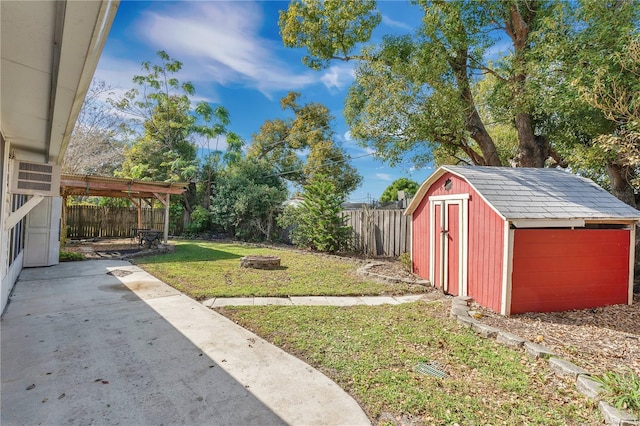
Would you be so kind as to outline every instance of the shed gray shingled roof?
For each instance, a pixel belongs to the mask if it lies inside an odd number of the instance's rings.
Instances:
[[[443,166],[444,169],[464,178],[506,219],[581,219],[589,220],[606,219],[631,219],[640,220],[640,212],[613,196],[590,180],[559,169],[544,168],[540,169],[526,168],[455,166]]]

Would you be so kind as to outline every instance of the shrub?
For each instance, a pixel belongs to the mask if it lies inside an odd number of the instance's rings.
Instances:
[[[272,164],[263,160],[240,160],[220,173],[211,203],[211,216],[213,224],[239,239],[247,241],[270,241],[276,232],[274,225],[277,214],[281,211],[281,207],[287,196],[287,190],[285,182],[275,171]]]
[[[83,254],[75,252],[63,251],[61,250],[59,254],[59,261],[62,262],[75,261],[79,261],[86,260],[85,256]]]
[[[190,215],[191,221],[187,226],[185,230],[187,234],[196,235],[208,230],[209,230],[211,222],[210,218],[211,216],[209,212],[202,206],[198,205]]]
[[[288,207],[280,217],[278,222],[281,227],[290,229],[290,236],[293,243],[300,247],[304,247],[326,252],[336,252],[349,250],[352,238],[352,228],[346,224],[346,218],[341,215],[342,209],[341,205],[345,199],[345,194],[336,193],[336,187],[332,182],[317,176],[313,181],[304,187],[304,202],[298,207]]]
[[[406,252],[401,254],[398,258],[398,259],[401,263],[406,271],[411,273],[413,271],[411,257],[410,253]]]

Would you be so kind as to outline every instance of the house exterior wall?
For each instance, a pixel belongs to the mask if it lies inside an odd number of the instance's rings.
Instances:
[[[4,311],[10,291],[15,281],[10,273],[9,260],[10,236],[10,231],[4,229],[4,222],[11,209],[11,204],[8,195],[8,181],[9,177],[8,164],[8,155],[9,147],[0,133],[0,180],[1,184],[0,191],[0,309],[0,313]]]
[[[0,313],[4,312],[5,307],[9,292],[9,283],[10,277],[8,276],[9,268],[8,260],[9,256],[9,232],[4,229],[4,223],[9,205],[7,200],[8,188],[8,148],[1,133],[0,134]]]
[[[575,309],[582,309],[613,304],[624,304],[628,302],[630,229],[516,229],[514,235],[511,305],[511,313],[561,311]]]
[[[24,253],[23,249],[24,221],[18,222],[15,226],[10,229],[5,229],[5,220],[11,213],[23,205],[26,200],[26,196],[11,196],[9,193],[9,181],[10,177],[9,158],[10,144],[0,135],[0,139],[1,147],[0,151],[2,163],[0,169],[1,176],[0,201],[0,313],[4,312],[11,292],[21,270],[22,270]]]
[[[471,296],[479,303],[495,311],[500,312],[504,254],[503,248],[504,240],[504,221],[478,194],[465,180],[451,173],[447,172],[433,183],[412,215],[413,243],[412,242],[414,272],[423,278],[429,279],[429,243],[431,236],[429,211],[429,196],[451,196],[455,194],[469,194],[468,211],[468,255],[466,260],[467,276],[467,295]],[[451,187],[448,191],[444,187],[447,179],[451,179]]]

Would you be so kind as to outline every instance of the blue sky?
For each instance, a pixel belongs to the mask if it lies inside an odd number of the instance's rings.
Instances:
[[[326,69],[319,71],[310,70],[300,62],[305,50],[284,48],[279,33],[278,12],[287,8],[288,2],[272,1],[229,1],[157,2],[122,1],[114,22],[95,75],[123,92],[134,86],[131,80],[133,76],[143,74],[140,65],[143,61],[155,62],[157,51],[164,50],[172,57],[184,63],[178,77],[181,81],[191,81],[196,89],[195,102],[204,100],[214,105],[222,105],[229,111],[231,120],[229,129],[238,134],[248,143],[266,120],[287,117],[287,113],[281,110],[279,100],[291,90],[302,93],[301,103],[318,102],[327,106],[334,117],[334,129],[338,140],[353,159],[352,163],[363,177],[363,184],[348,197],[352,201],[366,201],[370,198],[378,199],[385,188],[398,177],[408,177],[420,183],[433,171],[428,168],[414,170],[409,162],[393,168],[375,158],[371,150],[359,146],[349,138],[348,129],[343,116],[344,101],[348,88],[353,80],[353,63],[334,62]],[[406,2],[384,1],[377,5],[384,19],[374,34],[374,41],[384,34],[402,34],[412,32],[419,24],[422,14],[420,9]],[[224,141],[220,141],[218,148],[225,149]]]

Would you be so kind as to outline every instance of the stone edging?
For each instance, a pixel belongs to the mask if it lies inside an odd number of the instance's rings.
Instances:
[[[412,284],[425,285],[425,286],[430,284],[428,280],[416,279],[409,279],[398,277],[392,277],[372,272],[368,270],[374,267],[384,265],[384,262],[372,262],[374,263],[369,263],[357,269],[357,273],[360,275],[370,277],[382,281],[390,283],[401,283]]]
[[[127,260],[155,255],[171,253],[175,252],[175,245],[168,244],[166,245],[162,244],[158,244],[158,247],[149,249],[142,250],[137,252],[121,256],[119,260]]]
[[[527,341],[518,336],[484,324],[473,317],[469,313],[469,305],[473,299],[466,296],[455,296],[452,301],[450,317],[455,318],[457,322],[471,329],[484,338],[494,338],[502,344],[516,348],[523,348],[528,355],[535,358],[548,359],[549,366],[554,373],[561,376],[570,376],[574,379],[577,390],[588,398],[597,402],[606,424],[618,426],[640,426],[640,420],[627,411],[617,409],[601,399],[601,384],[591,378],[591,374],[585,370],[557,356],[554,352],[542,345]]]

